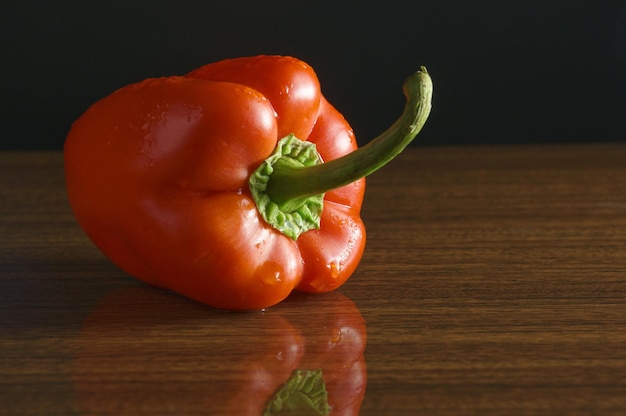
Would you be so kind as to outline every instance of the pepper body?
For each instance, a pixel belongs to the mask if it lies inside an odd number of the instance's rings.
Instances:
[[[366,232],[359,216],[366,182],[362,179],[325,193],[320,228],[306,231],[295,240],[285,235],[263,220],[251,196],[247,183],[254,170],[271,155],[280,139],[289,134],[313,143],[324,162],[352,153],[357,147],[353,132],[344,118],[321,94],[318,80],[312,68],[297,59],[287,57],[261,56],[223,61],[202,67],[187,75],[152,79],[124,87],[94,104],[73,125],[64,144],[65,168],[68,197],[79,224],[101,251],[123,270],[140,280],[221,309],[262,309],[283,301],[292,291],[327,292],[341,286],[356,269],[364,249]]]

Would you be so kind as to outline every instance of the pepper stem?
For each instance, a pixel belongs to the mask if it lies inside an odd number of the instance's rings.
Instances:
[[[388,129],[364,146],[340,158],[323,163],[310,166],[295,165],[286,159],[279,160],[275,165],[265,192],[282,210],[287,211],[297,208],[305,199],[351,183],[376,171],[396,157],[417,135],[424,125],[430,113],[433,87],[431,79],[425,67],[419,70],[406,79],[403,85],[403,91],[407,101],[403,112],[399,119]]]
[[[274,153],[263,162],[249,178],[249,188],[258,210],[266,222],[289,237],[295,240],[303,233],[311,229],[319,228],[325,192],[351,183],[378,170],[398,155],[417,135],[425,123],[431,110],[432,82],[425,68],[421,69],[406,79],[403,85],[403,91],[407,101],[401,117],[387,130],[366,145],[340,158],[323,163],[313,143],[301,140],[292,135],[287,136],[279,141]]]

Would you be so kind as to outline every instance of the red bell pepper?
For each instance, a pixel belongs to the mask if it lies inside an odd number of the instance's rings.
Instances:
[[[282,301],[294,290],[325,293],[342,285],[356,269],[365,246],[365,228],[359,215],[365,187],[364,177],[390,161],[414,138],[428,117],[432,90],[431,80],[424,68],[408,78],[403,87],[408,102],[400,119],[388,130],[358,151],[353,131],[338,111],[323,98],[314,69],[301,61],[290,57],[261,56],[228,60],[206,65],[186,75],[152,79],[126,86],[92,105],[72,126],[64,145],[67,192],[76,218],[90,239],[119,267],[140,280],[169,289],[212,306],[227,309],[261,309]]]

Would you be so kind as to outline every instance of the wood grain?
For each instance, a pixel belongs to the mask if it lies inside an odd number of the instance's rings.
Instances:
[[[177,296],[140,284],[118,270],[92,246],[75,223],[65,197],[61,153],[0,153],[0,415],[136,414],[167,415],[224,414],[255,414],[295,367],[323,367],[337,414],[394,415],[626,415],[626,144],[410,148],[382,171],[370,176],[362,214],[369,234],[365,256],[355,275],[336,293],[317,296],[298,295],[265,312],[238,314],[215,311]]]

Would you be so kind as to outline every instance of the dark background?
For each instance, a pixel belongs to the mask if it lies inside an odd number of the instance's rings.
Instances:
[[[425,64],[436,83],[433,113],[418,141],[427,145],[603,141],[626,141],[626,1],[591,0],[498,0],[486,1],[405,0],[380,2],[348,1],[313,2],[244,0],[164,1],[59,1],[3,1],[0,24],[2,56],[2,132],[0,149],[60,149],[70,125],[90,104],[122,86],[145,78],[185,73],[203,64],[230,57],[261,54],[283,54],[297,56],[315,67],[326,96],[349,120],[362,144],[383,130],[400,114],[404,101],[400,87],[405,76]]]

